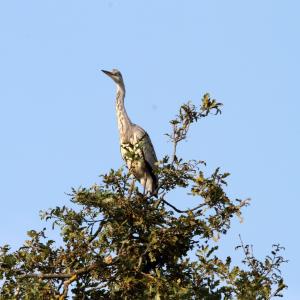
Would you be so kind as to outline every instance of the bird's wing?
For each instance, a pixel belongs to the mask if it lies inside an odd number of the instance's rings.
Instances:
[[[141,142],[141,148],[145,160],[153,170],[155,168],[155,164],[157,160],[156,154],[152,143],[150,138],[146,131],[144,129],[137,125],[135,125],[134,128],[134,137],[135,143]]]

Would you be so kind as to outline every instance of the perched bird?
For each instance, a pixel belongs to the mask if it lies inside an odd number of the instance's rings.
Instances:
[[[129,118],[124,105],[125,91],[125,87],[122,75],[119,70],[114,69],[110,71],[101,70],[107,75],[116,83],[117,90],[116,93],[116,111],[118,126],[120,140],[121,154],[129,170],[144,187],[146,191],[153,195],[157,195],[158,179],[154,171],[157,160],[156,154],[152,143],[149,136],[145,130],[139,126],[131,122]]]

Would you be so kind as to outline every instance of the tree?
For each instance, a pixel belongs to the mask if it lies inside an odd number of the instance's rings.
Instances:
[[[38,232],[34,230],[27,231],[29,238],[17,251],[11,251],[7,244],[0,248],[0,278],[2,282],[0,299],[65,299],[69,297],[76,299],[240,299],[268,299],[281,296],[286,287],[279,268],[285,261],[281,254],[283,247],[274,244],[270,254],[262,262],[253,256],[252,247],[241,242],[237,248],[243,252],[245,258],[240,266],[232,266],[230,255],[223,261],[216,254],[217,246],[213,241],[226,234],[231,225],[231,219],[235,216],[241,219],[241,210],[249,204],[249,200],[229,199],[224,190],[229,173],[222,173],[218,167],[208,178],[204,176],[205,161],[193,160],[185,161],[177,155],[177,145],[186,138],[191,124],[195,123],[211,114],[220,114],[222,105],[205,93],[199,109],[190,102],[181,106],[175,119],[170,121],[172,131],[167,135],[174,145],[171,157],[166,156],[158,163],[156,171],[159,177],[159,193],[157,198],[146,194],[134,184],[132,177],[122,169],[113,170],[102,176],[100,183],[89,188],[72,189],[70,196],[73,203],[72,208],[58,207],[41,213],[41,219],[52,222],[53,229],[59,229],[63,241],[62,246],[47,238],[45,229]],[[199,203],[196,207],[184,210],[175,207],[170,198],[170,192],[178,188],[184,188],[187,192],[188,197],[195,197]]]

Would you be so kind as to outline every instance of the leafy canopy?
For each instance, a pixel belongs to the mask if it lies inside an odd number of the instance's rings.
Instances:
[[[48,238],[45,229],[41,231],[30,230],[23,246],[13,252],[7,244],[0,248],[0,276],[1,284],[0,299],[65,299],[69,297],[76,299],[238,299],[269,299],[282,296],[282,292],[286,287],[280,272],[280,267],[284,260],[281,254],[282,247],[274,244],[269,256],[261,261],[254,257],[252,247],[241,242],[237,248],[243,251],[245,257],[240,267],[232,265],[230,256],[224,261],[216,256],[217,245],[211,241],[219,240],[230,228],[233,216],[241,217],[241,210],[249,204],[249,200],[229,199],[224,190],[229,173],[222,173],[218,167],[209,177],[204,176],[205,161],[196,160],[184,160],[177,155],[177,145],[186,138],[191,124],[195,123],[211,114],[221,114],[221,104],[205,93],[199,108],[189,102],[180,107],[178,115],[171,122],[171,132],[167,135],[173,144],[173,153],[158,162],[156,171],[159,177],[159,192],[157,198],[146,194],[136,184],[129,172],[125,173],[123,169],[113,170],[102,176],[99,183],[89,188],[73,189],[71,195],[72,207],[57,207],[41,213],[41,219],[51,222],[54,230],[59,230],[63,241],[61,245]],[[181,210],[173,205],[170,192],[181,187],[187,191],[186,204],[191,196],[199,201],[197,207]]]

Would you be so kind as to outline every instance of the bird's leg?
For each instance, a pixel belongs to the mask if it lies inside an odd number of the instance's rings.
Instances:
[[[129,192],[129,197],[128,197],[130,200],[133,190],[134,192],[135,184],[135,178],[133,177],[130,187]]]
[[[146,192],[147,178],[147,176],[145,176],[145,179],[143,187],[143,196],[145,196]]]

